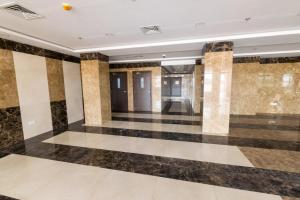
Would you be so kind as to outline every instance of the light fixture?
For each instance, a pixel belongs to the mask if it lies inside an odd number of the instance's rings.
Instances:
[[[73,6],[68,3],[63,3],[62,5],[64,10],[67,11],[73,10],[71,9],[74,7],[71,7]]]
[[[246,17],[245,20],[247,22],[249,22],[251,19],[251,17]]]
[[[73,49],[57,44],[47,41],[37,38],[21,33],[11,30],[6,28],[0,27],[0,32],[13,36],[15,36],[28,40],[33,41],[38,43],[43,44],[50,46],[66,51],[70,52],[75,53]]]
[[[189,44],[198,43],[215,42],[222,41],[232,41],[242,39],[258,38],[271,37],[277,36],[292,35],[300,34],[300,29],[295,29],[297,30],[291,30],[281,31],[269,32],[253,33],[247,34],[233,35],[214,37],[207,38],[203,38],[184,40],[179,40],[163,42],[146,43],[134,44],[131,45],[113,46],[96,48],[78,49],[73,52],[80,53],[92,52],[103,51],[115,50],[130,49],[135,48],[156,47],[162,46],[177,45]]]
[[[106,38],[107,37],[111,37],[116,36],[112,33],[105,33]]]
[[[200,22],[195,24],[195,28],[199,28],[205,26],[207,24],[204,22]]]

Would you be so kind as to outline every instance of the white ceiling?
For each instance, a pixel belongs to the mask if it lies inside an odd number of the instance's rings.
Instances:
[[[45,18],[29,21],[19,18],[4,10],[0,10],[0,26],[15,31],[73,49],[99,48],[126,45],[189,39],[241,34],[283,30],[300,29],[300,0],[189,0],[72,0],[66,1],[74,7],[73,11],[67,12],[62,9],[62,0],[16,0],[23,6],[44,16]],[[292,50],[296,47],[299,51],[300,35],[291,35],[266,38],[244,39],[235,41],[235,52],[250,52],[263,50],[267,51],[285,49]],[[135,54],[141,55],[149,53],[162,52],[176,52],[201,50],[203,43],[192,44],[139,48],[110,50],[100,52],[110,56],[115,56]],[[162,33],[153,35],[143,35],[139,28],[148,25],[157,25],[161,27]],[[11,39],[42,47],[46,47],[48,45],[13,35],[0,34],[0,37]],[[53,50],[67,52],[53,46],[47,47]],[[0,4],[10,2],[6,0],[0,0]],[[246,17],[251,17],[250,21],[245,21]],[[105,36],[111,33],[115,36]],[[78,37],[84,38],[80,41]],[[200,22],[200,26],[195,25]]]

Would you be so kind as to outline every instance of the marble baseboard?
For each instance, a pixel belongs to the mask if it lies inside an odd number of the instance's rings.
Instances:
[[[0,149],[10,149],[15,145],[23,141],[24,141],[24,139],[22,127],[22,123],[21,116],[20,107],[12,107],[10,108],[4,108],[0,109]]]
[[[13,41],[0,38],[0,48],[18,52],[40,56],[56,59],[63,60],[76,63],[80,63],[80,58],[74,56],[68,55],[53,51],[37,47]]]
[[[51,112],[52,118],[53,130],[65,129],[68,125],[67,110],[66,104],[66,100],[61,100],[63,101],[54,101],[50,103],[51,105]]]

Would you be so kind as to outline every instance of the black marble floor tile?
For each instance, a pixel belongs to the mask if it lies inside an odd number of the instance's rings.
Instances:
[[[38,142],[24,147],[23,149],[19,149],[14,152],[18,154],[42,158],[85,165],[93,166],[129,172],[149,175],[187,181],[246,190],[273,194],[294,197],[300,197],[300,176],[299,174],[280,171],[238,166],[220,164],[205,162],[171,158],[131,153],[88,148]]]
[[[0,194],[0,200],[19,200],[17,199],[5,196]]]
[[[161,119],[138,118],[126,117],[112,117],[112,120],[123,121],[141,122],[152,123],[174,124],[189,125],[202,125],[202,121],[197,121],[181,120]],[[232,128],[239,128],[258,129],[277,130],[299,131],[300,131],[300,126],[296,126],[278,125],[260,124],[256,124],[236,123],[232,123],[231,121],[230,126]]]

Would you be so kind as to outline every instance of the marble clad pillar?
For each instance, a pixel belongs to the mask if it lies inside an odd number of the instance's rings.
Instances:
[[[109,66],[108,61],[108,57],[99,53],[88,53],[86,54],[81,54],[81,67],[82,85],[83,93],[84,107],[85,123],[88,125],[101,125],[105,121],[111,120],[111,108],[110,87]]]
[[[229,131],[230,103],[231,103],[231,81],[232,77],[233,55],[233,42],[221,42],[217,43],[209,43],[205,45],[204,49],[205,57],[204,85],[203,120],[203,124],[202,131],[205,133],[215,133],[225,135],[230,132]]]

